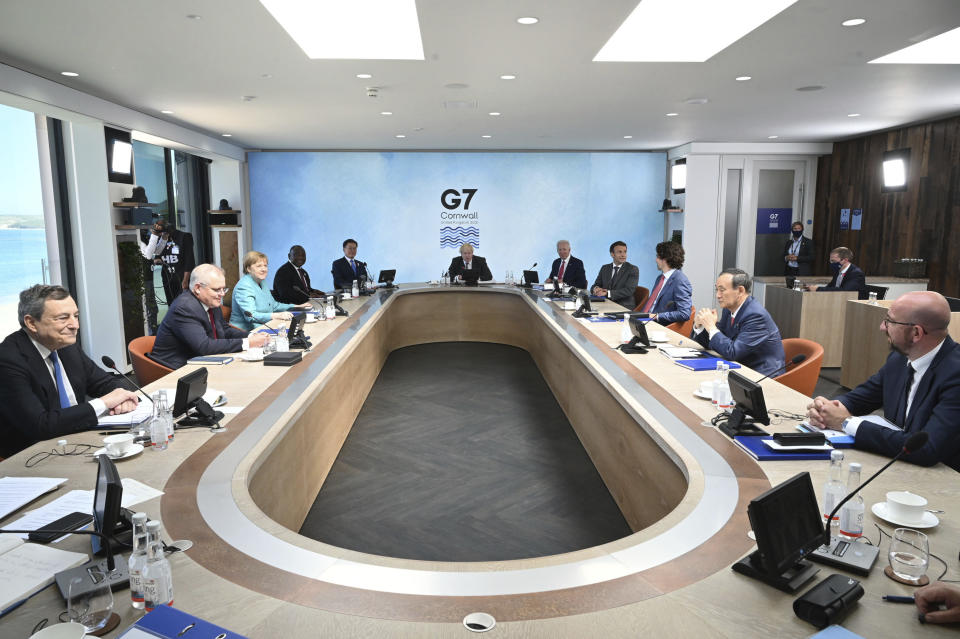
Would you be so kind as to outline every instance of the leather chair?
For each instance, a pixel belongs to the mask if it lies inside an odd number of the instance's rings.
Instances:
[[[814,393],[821,369],[824,351],[823,346],[814,341],[800,338],[790,338],[782,340],[785,353],[785,361],[789,364],[792,358],[799,354],[806,354],[806,358],[803,362],[791,367],[785,372],[773,379],[807,396],[812,397]]]
[[[635,306],[634,311],[640,311],[642,306],[646,301],[649,296],[649,289],[641,286],[637,286],[634,292],[634,296]]]
[[[683,322],[676,322],[666,325],[665,328],[673,331],[688,339],[691,336],[696,310],[695,306],[691,305],[691,313],[689,319]]]
[[[169,373],[173,370],[151,359],[146,355],[152,350],[155,340],[155,336],[143,336],[134,339],[129,343],[128,348],[134,372],[141,386],[145,386]]]

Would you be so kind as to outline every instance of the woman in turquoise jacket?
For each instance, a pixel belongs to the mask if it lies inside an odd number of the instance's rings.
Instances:
[[[243,265],[245,273],[235,286],[232,298],[232,310],[229,324],[248,331],[273,319],[287,320],[292,316],[288,311],[292,309],[310,309],[312,305],[308,302],[301,305],[285,304],[276,301],[265,283],[268,273],[268,260],[266,255],[257,251],[250,251],[244,256]],[[246,311],[252,315],[253,320],[246,316]]]

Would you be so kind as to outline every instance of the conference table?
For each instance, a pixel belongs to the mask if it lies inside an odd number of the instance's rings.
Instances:
[[[826,477],[827,461],[756,462],[708,423],[717,411],[693,392],[714,373],[686,371],[655,351],[630,356],[617,351],[621,324],[572,319],[570,311],[536,291],[501,284],[469,288],[408,284],[342,303],[351,315],[305,325],[315,347],[289,369],[242,361],[208,367],[210,387],[226,392],[226,431],[214,434],[202,428],[179,431],[170,447],[117,462],[119,473],[165,492],[135,508],[161,520],[165,539],[191,539],[194,547],[172,556],[176,607],[249,637],[343,636],[412,637],[468,636],[462,620],[468,613],[487,612],[497,620],[490,637],[766,636],[806,637],[815,629],[792,614],[792,596],[733,572],[729,566],[754,549],[745,508],[751,499],[798,472],[810,471],[819,496]],[[386,358],[395,348],[450,340],[516,345],[531,355],[634,533],[614,542],[561,555],[512,561],[460,563],[418,561],[370,555],[327,545],[297,533]],[[865,534],[877,544],[877,524],[890,533],[896,528],[869,512],[888,490],[909,489],[928,498],[931,508],[943,509],[938,526],[927,530],[931,552],[949,563],[945,579],[958,579],[960,484],[954,471],[942,464],[927,469],[900,462],[865,489]],[[884,537],[878,562],[863,583],[866,593],[843,624],[863,636],[940,636],[949,630],[918,623],[913,607],[883,603],[882,594],[910,594],[911,588],[883,577],[889,539]],[[47,440],[0,463],[3,475],[67,477],[66,488],[92,489],[97,467],[89,457],[53,457],[26,469],[25,459],[56,444]],[[26,637],[40,618],[54,618],[65,606],[55,588],[48,588],[0,620],[0,637]],[[809,399],[769,379],[762,383],[768,410],[802,414]],[[887,461],[873,454],[848,449],[845,459],[862,463],[865,478]],[[124,628],[140,617],[120,590],[115,608]],[[195,369],[188,365],[147,388],[174,388],[175,379]],[[57,544],[72,551],[89,548],[88,539],[75,535]],[[774,417],[770,430],[791,431],[799,420]],[[70,442],[98,443],[96,432],[67,436]],[[943,569],[933,558],[928,572],[934,579]],[[674,345],[693,343],[667,331]],[[53,492],[30,506],[40,505],[58,496]],[[817,580],[837,570],[823,566]],[[604,302],[598,310],[621,310]]]

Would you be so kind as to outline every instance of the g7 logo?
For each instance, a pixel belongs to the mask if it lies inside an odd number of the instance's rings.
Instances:
[[[461,202],[460,192],[455,189],[446,189],[441,195],[441,203],[444,208],[451,210],[458,208]],[[466,196],[463,206],[464,210],[468,210],[472,198],[478,189],[474,188],[465,188],[461,190]]]

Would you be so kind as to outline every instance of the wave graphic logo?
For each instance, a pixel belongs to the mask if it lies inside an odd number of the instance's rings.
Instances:
[[[471,226],[467,227],[460,227],[444,226],[440,228],[440,248],[458,248],[465,243],[470,243],[475,249],[480,250],[479,235],[479,228]]]

